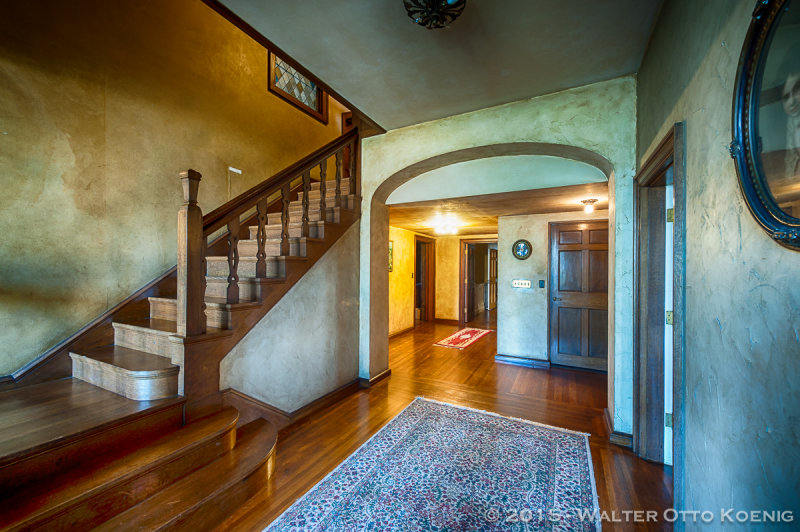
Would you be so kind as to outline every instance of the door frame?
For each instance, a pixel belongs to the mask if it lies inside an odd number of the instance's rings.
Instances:
[[[609,232],[609,242],[608,249],[609,259],[612,251],[610,244],[610,218],[598,218],[596,219],[570,220],[548,222],[547,231],[547,247],[548,251],[547,262],[547,298],[546,302],[547,306],[547,360],[549,364],[552,364],[556,367],[568,367],[582,371],[593,371],[597,372],[608,373],[608,366],[605,371],[588,368],[580,368],[569,366],[562,366],[557,364],[553,364],[551,350],[552,341],[551,326],[551,312],[552,264],[552,257],[553,243],[551,240],[552,226],[586,223],[606,222]],[[607,326],[613,318],[609,313],[607,321]],[[607,353],[607,363],[610,358]]]
[[[416,270],[417,258],[417,243],[422,242],[426,244],[426,249],[428,250],[426,263],[425,294],[426,316],[429,319],[423,320],[430,322],[435,321],[435,239],[417,234],[414,234],[414,254],[413,259],[415,276],[417,274]],[[412,310],[413,318],[412,323],[416,323],[416,286],[414,292],[414,305],[412,305]],[[414,281],[416,285],[416,277]]]
[[[461,239],[459,249],[459,302],[458,319],[459,325],[464,325],[466,322],[464,318],[465,310],[466,306],[465,301],[466,294],[464,288],[466,278],[467,274],[466,269],[466,262],[464,258],[467,252],[467,246],[472,244],[491,243],[498,243],[498,238],[486,238],[470,239]]]
[[[673,507],[678,511],[685,510],[685,414],[686,404],[685,371],[686,350],[685,331],[686,306],[685,301],[686,247],[686,143],[685,122],[675,124],[643,164],[634,180],[634,266],[633,273],[635,282],[634,297],[633,420],[633,449],[637,448],[640,419],[639,412],[642,391],[639,384],[639,369],[640,358],[639,339],[640,315],[639,278],[641,271],[639,260],[639,247],[641,221],[639,198],[641,188],[654,185],[671,164],[673,171],[673,193],[674,197],[673,218],[673,369],[672,393],[673,397]]]

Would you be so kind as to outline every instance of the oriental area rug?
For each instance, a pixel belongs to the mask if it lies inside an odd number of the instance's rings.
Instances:
[[[587,434],[571,431],[425,399],[418,398],[265,529],[272,532],[284,531],[539,530],[590,531],[599,530],[599,510]]]
[[[436,346],[463,349],[467,347],[482,337],[492,332],[491,330],[487,330],[474,328],[466,328],[460,330],[456,333],[434,344]]]

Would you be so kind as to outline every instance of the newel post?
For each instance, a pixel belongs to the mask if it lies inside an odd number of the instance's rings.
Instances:
[[[183,188],[184,202],[178,213],[177,280],[177,336],[186,337],[206,333],[206,320],[204,299],[206,280],[206,240],[203,233],[203,214],[197,203],[199,184],[202,175],[198,172],[191,169],[180,174]]]

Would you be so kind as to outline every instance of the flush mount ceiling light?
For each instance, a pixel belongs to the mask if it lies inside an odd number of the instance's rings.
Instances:
[[[594,204],[599,200],[597,199],[585,199],[587,200],[582,200],[581,203],[584,204],[584,212],[587,213],[591,213],[595,210]]]
[[[454,21],[462,12],[466,4],[466,0],[403,0],[406,9],[409,17],[416,23],[429,29],[433,29],[444,28]]]
[[[458,229],[461,224],[460,220],[451,213],[444,214],[446,215],[437,214],[429,224],[433,227],[435,233],[441,235],[454,235],[458,233]]]

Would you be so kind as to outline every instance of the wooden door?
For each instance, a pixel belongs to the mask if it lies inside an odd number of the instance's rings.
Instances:
[[[608,317],[607,303],[608,277],[608,225],[607,221],[550,224],[549,356],[552,363],[576,367],[607,371]]]
[[[426,302],[426,274],[427,270],[426,263],[426,255],[425,251],[426,245],[420,241],[416,241],[416,260],[415,283],[415,306],[419,311],[419,319],[422,321],[427,321]]]
[[[475,273],[475,260],[474,245],[468,244],[465,251],[465,267],[464,292],[465,296],[464,303],[464,321],[468,322],[475,319],[475,299],[474,295]]]
[[[498,261],[498,253],[497,249],[489,249],[489,270],[488,281],[489,285],[488,290],[489,298],[488,305],[488,309],[491,310],[495,309],[497,302],[497,283]]]

